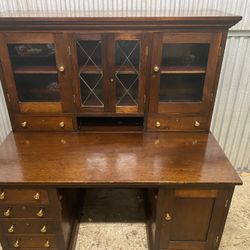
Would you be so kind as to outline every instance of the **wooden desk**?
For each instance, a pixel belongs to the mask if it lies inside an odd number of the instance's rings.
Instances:
[[[35,248],[48,246],[59,249],[73,248],[73,243],[77,233],[76,226],[77,212],[73,207],[77,207],[79,191],[89,187],[106,188],[122,187],[127,188],[141,188],[147,193],[146,198],[148,233],[152,249],[175,249],[179,246],[183,249],[217,249],[222,233],[233,191],[235,185],[242,184],[240,179],[211,133],[118,133],[114,134],[102,133],[87,134],[70,132],[66,133],[31,133],[11,133],[0,147],[0,180],[1,190],[0,211],[1,239],[4,249],[8,249],[14,246]],[[23,227],[19,226],[22,221],[28,221],[30,226]],[[45,233],[40,233],[44,226],[48,228]],[[13,225],[15,232],[10,232]]]

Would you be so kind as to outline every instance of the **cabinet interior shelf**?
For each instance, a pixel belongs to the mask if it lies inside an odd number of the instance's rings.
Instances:
[[[195,74],[206,73],[206,67],[196,66],[166,66],[164,67],[165,66],[161,67],[161,71],[160,72],[164,74]]]
[[[56,66],[19,66],[14,69],[14,73],[17,74],[52,74],[57,74],[58,72]]]

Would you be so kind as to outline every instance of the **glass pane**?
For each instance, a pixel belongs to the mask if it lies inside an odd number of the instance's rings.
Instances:
[[[140,61],[139,57],[140,45],[139,41],[135,40],[136,41],[116,41],[116,74],[115,72],[116,80],[116,96],[117,100],[116,105],[119,106],[138,106],[138,98],[139,76],[139,61]]]
[[[82,73],[81,72],[80,77],[81,101],[82,105],[83,106],[104,106],[103,93],[103,86],[102,75],[100,74],[94,74]]]
[[[140,46],[138,41],[117,41],[116,44],[116,65],[119,66],[128,66],[133,68],[134,67],[138,67],[139,63],[139,52]]]
[[[78,61],[78,65],[96,65],[100,66],[102,64],[101,55],[101,41],[80,40],[79,40],[77,42],[77,51]]]
[[[9,44],[8,46],[10,58],[13,68],[15,68],[21,66],[54,66],[56,65],[55,54],[55,49],[53,44]]]
[[[104,107],[103,90],[103,79],[102,62],[102,58],[101,54],[102,46],[101,41],[95,40],[78,40],[76,46],[77,44],[77,53],[79,69],[80,86],[81,100],[81,105],[87,107]]]
[[[57,75],[55,74],[19,74],[15,75],[15,80],[18,93],[19,97],[19,101],[26,102],[56,102],[60,101],[60,93]]]
[[[209,50],[209,44],[199,44],[184,43],[180,44],[165,44],[163,45],[162,58],[162,66],[199,66],[206,67],[207,65],[208,56]]]
[[[138,104],[138,75],[136,74],[117,74],[116,77],[117,81],[116,90],[116,95],[117,101],[116,105],[119,106],[133,106]]]
[[[191,102],[197,101],[201,101],[203,92],[205,74],[162,74],[160,80],[160,86],[159,101],[162,102],[172,102],[170,101],[176,102],[193,101]]]

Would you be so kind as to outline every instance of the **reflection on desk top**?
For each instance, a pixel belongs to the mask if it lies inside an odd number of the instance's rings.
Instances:
[[[241,184],[241,180],[222,151],[212,134],[194,133],[148,133],[144,134],[136,133],[95,133],[91,134],[79,133],[11,133],[0,146],[0,185],[17,184],[74,185],[116,185],[148,185],[181,184]]]

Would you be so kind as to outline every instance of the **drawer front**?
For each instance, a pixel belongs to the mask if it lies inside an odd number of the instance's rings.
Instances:
[[[8,244],[10,248],[21,248],[19,249],[28,248],[36,248],[43,249],[54,248],[57,246],[56,242],[56,238],[54,235],[42,236],[30,236],[15,235],[11,236],[8,236]]]
[[[51,218],[52,216],[52,214],[49,206],[42,206],[28,205],[30,206],[22,205],[1,205],[0,208],[0,218],[6,218],[4,219],[13,218]]]
[[[35,131],[39,130],[50,131],[71,131],[73,130],[73,126],[72,117],[66,116],[59,116],[55,117],[45,116],[14,116],[13,121],[15,130],[24,131]]]
[[[25,204],[29,203],[40,204],[48,204],[49,202],[48,192],[47,190],[33,189],[6,189],[1,189],[0,192],[0,204],[24,203]]]
[[[201,116],[195,116],[187,117],[183,116],[177,117],[169,117],[162,115],[149,115],[148,122],[147,127],[148,125],[148,130],[161,131],[207,131],[209,128],[208,120],[207,117]]]
[[[54,233],[56,230],[56,222],[52,221],[44,220],[29,219],[17,220],[13,220],[9,219],[8,221],[2,221],[0,222],[2,227],[3,232],[7,234],[19,234],[30,233],[43,234],[45,235]]]

